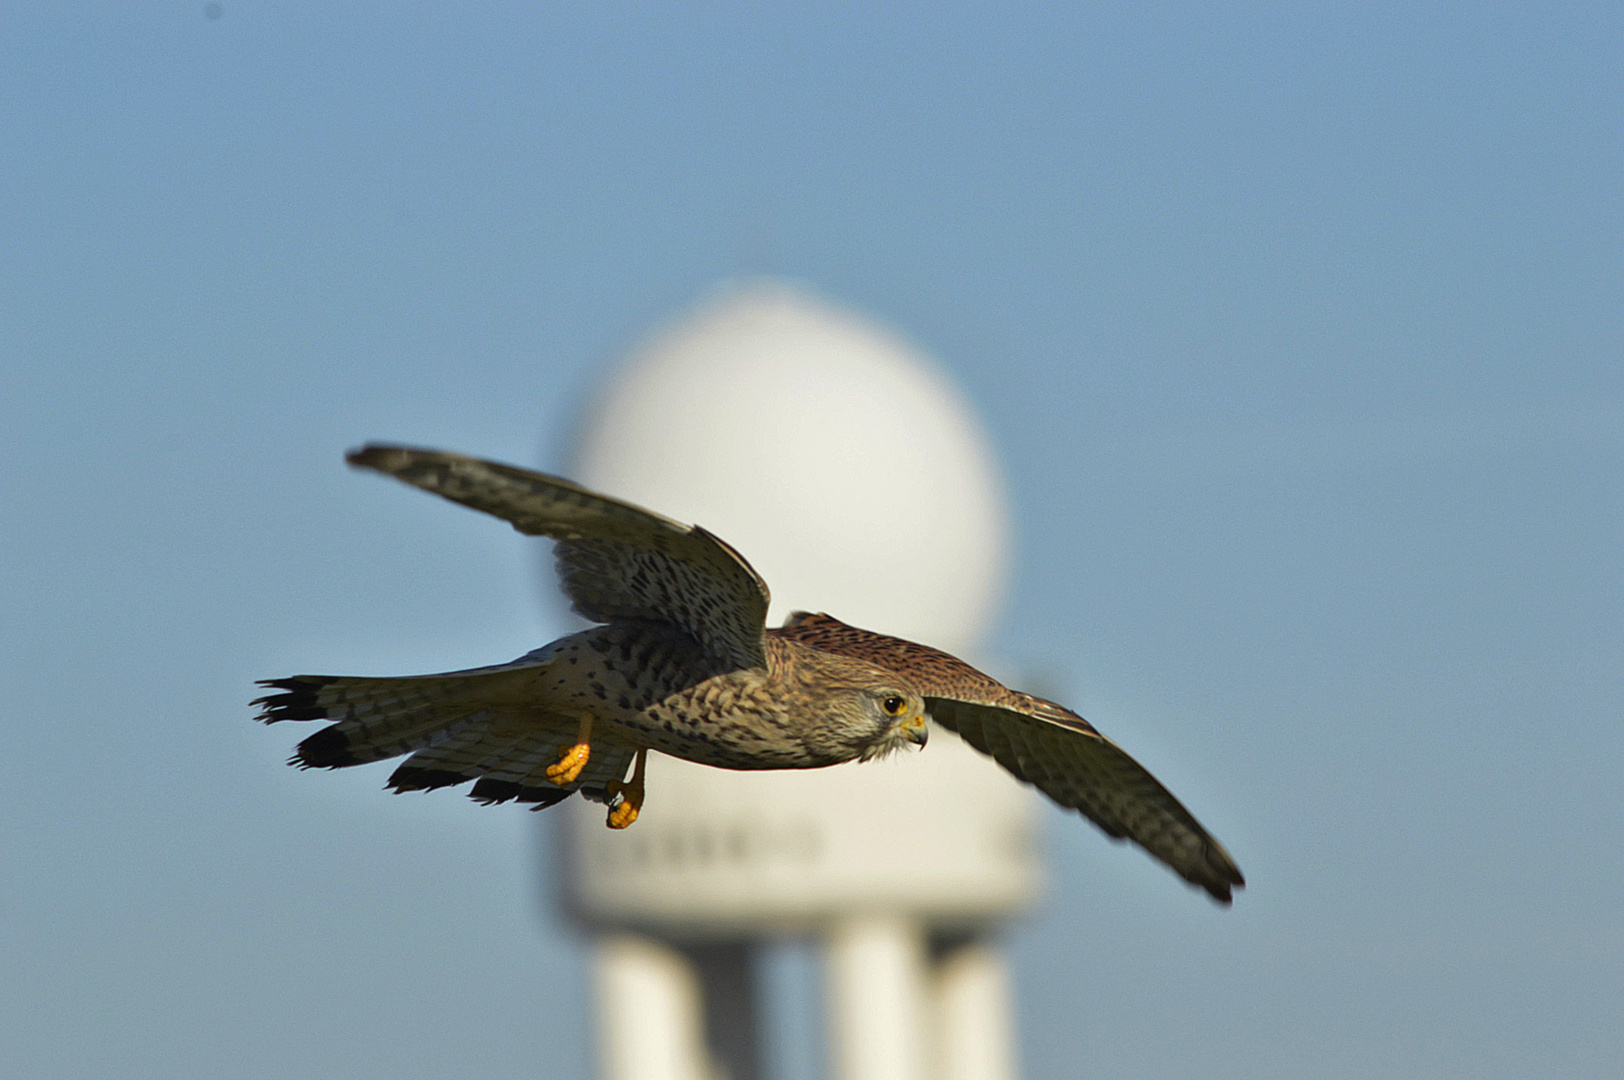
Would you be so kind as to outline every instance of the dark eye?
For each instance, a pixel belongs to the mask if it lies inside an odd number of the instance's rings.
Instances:
[[[899,715],[906,709],[906,703],[905,699],[899,696],[891,696],[884,699],[882,703],[882,707],[887,714],[893,716]]]

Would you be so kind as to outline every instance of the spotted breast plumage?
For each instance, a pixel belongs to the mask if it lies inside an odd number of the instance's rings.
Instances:
[[[1245,881],[1227,852],[1152,775],[1082,719],[1059,705],[1010,689],[939,650],[851,627],[827,615],[796,613],[782,628],[765,627],[769,589],[741,555],[709,533],[544,474],[440,451],[371,444],[348,455],[348,461],[509,521],[521,533],[554,538],[559,582],[578,613],[598,624],[505,664],[433,675],[382,678],[300,675],[261,683],[273,691],[256,700],[263,721],[324,720],[330,723],[298,744],[291,763],[306,768],[340,768],[409,754],[387,781],[395,791],[424,790],[474,781],[470,796],[486,803],[517,801],[548,807],[576,792],[608,805],[608,825],[622,829],[636,820],[644,799],[644,763],[650,750],[729,770],[811,768],[876,757],[927,740],[927,715],[1060,804],[1080,811],[1113,838],[1129,839],[1223,904]]]

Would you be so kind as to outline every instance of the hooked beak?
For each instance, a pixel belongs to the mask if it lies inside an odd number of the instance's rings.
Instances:
[[[922,713],[901,726],[901,730],[908,740],[918,746],[922,747],[926,744],[928,737],[927,717]]]

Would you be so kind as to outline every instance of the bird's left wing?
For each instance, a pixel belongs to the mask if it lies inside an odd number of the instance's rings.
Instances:
[[[1154,776],[1085,720],[1057,704],[1009,688],[941,650],[851,627],[827,615],[796,613],[783,628],[768,631],[823,650],[851,656],[897,672],[912,681],[924,697],[933,719],[994,759],[1018,779],[1033,784],[1061,806],[1078,810],[1114,839],[1130,839],[1192,884],[1203,888],[1219,903],[1230,904],[1232,889],[1244,886],[1244,878],[1227,851]]]
[[[765,665],[765,618],[769,600],[768,588],[743,557],[713,534],[594,492],[563,479],[499,463],[440,451],[371,444],[347,454],[349,464],[381,472],[459,503],[506,520],[522,534],[555,538],[561,586],[579,614],[598,622],[637,618],[674,624],[693,636],[709,651],[732,667],[757,667]]]

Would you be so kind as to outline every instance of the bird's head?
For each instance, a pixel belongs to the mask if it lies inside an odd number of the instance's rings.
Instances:
[[[826,744],[818,749],[837,754],[840,760],[870,760],[903,748],[924,746],[928,738],[927,715],[922,695],[903,676],[855,659],[797,646],[794,667],[807,712],[815,714],[815,722],[806,733]]]
[[[927,716],[922,698],[915,691],[891,684],[897,681],[885,674],[878,680],[878,684],[861,692],[859,706],[867,713],[875,735],[858,756],[864,761],[885,756],[899,749],[924,746],[928,738]]]

